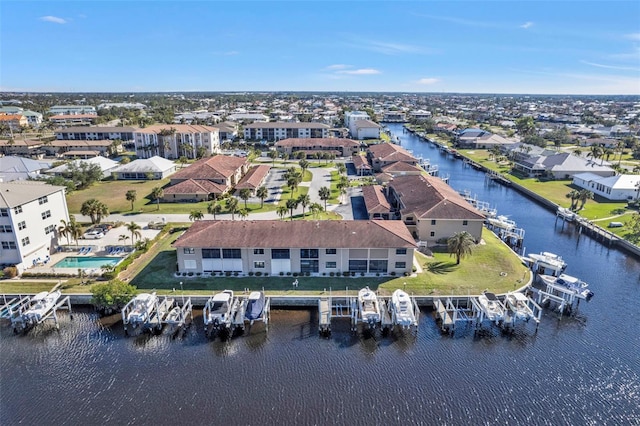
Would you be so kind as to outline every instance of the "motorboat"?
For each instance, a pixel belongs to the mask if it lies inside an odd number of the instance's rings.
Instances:
[[[265,297],[263,292],[259,291],[254,291],[249,294],[245,311],[245,319],[250,321],[251,324],[256,320],[261,318],[264,312],[265,306]]]
[[[535,273],[547,275],[558,276],[567,268],[567,264],[560,255],[548,252],[542,252],[538,254],[529,254],[528,257],[531,261],[530,267]]]
[[[528,321],[530,319],[534,317],[534,313],[529,304],[530,300],[527,296],[522,293],[518,292],[508,292],[505,298],[505,302],[506,306],[512,313],[515,319]]]
[[[158,301],[158,299],[155,292],[151,293],[140,293],[125,306],[122,312],[123,314],[123,322],[126,324],[132,324],[133,327],[148,321]]]
[[[557,212],[557,216],[563,218],[563,220],[570,222],[574,221],[576,218],[576,213],[569,209],[564,207],[558,207]]]
[[[496,296],[495,294],[484,290],[483,294],[478,297],[478,301],[487,319],[493,322],[498,323],[504,319],[505,315],[505,310],[504,306]]]
[[[404,328],[406,328],[416,324],[416,318],[412,301],[408,294],[402,290],[398,289],[393,292],[391,300],[391,307],[394,317],[396,323]]]
[[[546,275],[541,275],[539,276],[543,283],[547,285],[547,287],[560,292],[572,294],[581,299],[584,299],[588,301],[592,298],[594,294],[589,288],[589,284],[583,281],[578,278],[564,274],[560,274],[558,277]]]
[[[358,302],[362,321],[368,324],[371,328],[375,327],[376,323],[379,323],[381,318],[379,302],[375,293],[367,286],[359,291],[358,296]]]
[[[61,290],[55,289],[49,292],[45,291],[37,294],[30,299],[28,306],[22,315],[22,319],[24,323],[34,325],[40,323],[55,306],[61,295]]]
[[[513,230],[517,227],[516,222],[503,215],[499,215],[495,217],[491,217],[487,218],[487,221],[491,226],[509,231]]]
[[[207,301],[203,311],[205,325],[211,325],[215,327],[228,326],[230,325],[233,308],[234,298],[234,294],[232,290],[224,290],[224,291],[216,294]]]

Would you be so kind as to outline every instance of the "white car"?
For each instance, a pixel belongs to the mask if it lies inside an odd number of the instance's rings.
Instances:
[[[92,230],[83,234],[83,238],[86,239],[98,239],[103,238],[105,234],[98,230]]]

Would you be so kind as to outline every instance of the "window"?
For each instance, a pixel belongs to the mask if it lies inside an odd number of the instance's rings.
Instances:
[[[0,209],[0,217],[8,217],[8,209],[4,208]]]
[[[430,233],[430,237],[435,237],[435,231],[431,231]]]
[[[315,273],[319,272],[319,261],[315,259],[305,259],[300,261],[300,268],[301,272],[306,273],[306,272],[311,273]]]
[[[49,234],[55,231],[55,225],[50,225],[46,227],[45,228],[45,234]]]
[[[436,220],[434,219],[431,220],[431,225],[436,225]]]
[[[398,269],[406,269],[406,262],[395,262],[395,268]]]
[[[349,260],[349,271],[356,272],[367,272],[367,260]]]
[[[241,250],[239,249],[223,248],[222,250],[222,254],[224,259],[241,259]]]
[[[23,213],[22,212],[22,206],[16,206],[14,209],[15,214]]]
[[[330,261],[325,263],[325,268],[329,269],[333,269],[337,268],[337,263],[334,261]]]
[[[21,240],[22,246],[26,246],[30,244],[30,242],[29,237],[26,237]]]
[[[214,258],[218,259],[221,258],[220,248],[210,248],[208,249],[202,249],[202,257],[205,258]]]
[[[463,221],[462,225],[465,226],[469,225],[468,224],[468,220],[463,220]]]
[[[385,260],[370,260],[369,263],[369,272],[374,273],[378,272],[381,273],[386,273],[388,269],[388,262],[385,258]]]
[[[301,259],[317,259],[319,256],[319,250],[317,249],[301,249],[300,251],[300,255]]]
[[[5,249],[15,249],[17,248],[15,242],[11,241],[9,242],[3,241],[2,244],[2,248]]]
[[[255,250],[254,248],[254,255],[263,255],[264,253],[264,249],[260,248],[256,248]]]
[[[290,253],[289,249],[272,249],[271,252],[271,258],[274,259],[290,259]]]
[[[26,223],[27,222],[23,221],[19,223],[18,224],[18,229],[21,230],[26,229]]]
[[[48,198],[47,196],[43,196],[43,197],[38,198],[38,201],[40,205],[41,205],[48,202]]]
[[[263,261],[254,261],[254,268],[257,269],[264,269],[265,267],[265,262]]]
[[[47,219],[47,218],[51,217],[51,213],[50,210],[48,210],[46,211],[41,213],[41,216],[43,220]]]
[[[396,249],[396,255],[406,255],[407,253],[407,252],[406,248],[398,248],[400,249]]]
[[[184,254],[195,254],[195,248],[184,248],[183,251]]]
[[[325,251],[326,254],[329,255],[333,255],[337,254],[337,249],[333,248],[327,248]]]
[[[9,225],[0,225],[0,233],[11,233],[12,231],[12,227]]]

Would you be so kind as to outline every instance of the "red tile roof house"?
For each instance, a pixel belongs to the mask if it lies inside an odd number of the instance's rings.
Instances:
[[[221,155],[202,159],[177,172],[171,177],[170,186],[164,189],[163,202],[190,202],[205,201],[218,198],[235,186],[247,171],[249,167],[249,163],[246,158]]]
[[[241,274],[256,273],[274,275],[290,273],[308,273],[315,276],[349,272],[372,275],[379,274],[398,274],[411,273],[413,264],[413,253],[417,246],[406,226],[400,221],[196,221],[175,243],[179,272],[208,273],[237,272]]]
[[[289,138],[276,142],[274,145],[279,152],[290,154],[290,155],[303,150],[307,155],[319,152],[328,152],[340,157],[349,157],[357,154],[360,147],[360,143],[356,141],[344,138]]]
[[[362,155],[354,155],[352,158],[357,175],[361,176],[368,175],[372,175],[372,168],[368,161],[366,157]]]
[[[402,220],[414,236],[421,241],[427,242],[428,246],[437,245],[439,240],[447,239],[455,233],[465,231],[472,235],[476,242],[480,242],[485,216],[472,206],[457,192],[439,178],[426,175],[410,175],[408,176],[397,176],[388,183],[388,198],[393,209],[399,212]]]
[[[241,179],[235,187],[236,192],[242,189],[249,189],[252,195],[255,195],[257,188],[263,185],[264,182],[269,173],[271,166],[267,165],[258,165],[251,168]]]
[[[384,166],[397,162],[404,162],[414,166],[418,164],[417,159],[401,146],[389,143],[381,143],[369,146],[367,154],[371,165],[376,172],[380,172]]]
[[[362,192],[369,219],[389,220],[391,217],[391,207],[386,198],[383,186],[378,185],[362,186]]]

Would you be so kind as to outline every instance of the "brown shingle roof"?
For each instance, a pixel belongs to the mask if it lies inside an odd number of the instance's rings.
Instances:
[[[237,170],[247,163],[246,158],[221,155],[202,159],[179,171],[172,176],[172,180],[189,179],[226,179],[235,174]]]
[[[356,169],[371,169],[370,165],[365,157],[360,155],[357,155],[352,158],[354,165]]]
[[[221,194],[225,192],[226,186],[217,184],[208,180],[199,180],[189,179],[168,187],[163,191],[164,195],[193,194]]]
[[[217,247],[240,248],[248,247],[263,248],[306,248],[310,247],[331,248],[415,248],[416,244],[412,236],[402,221],[295,221],[291,222],[275,221],[197,221],[174,243],[174,247]]]
[[[439,178],[422,175],[397,176],[389,182],[389,186],[398,194],[405,208],[400,211],[404,214],[412,213],[421,218],[446,219],[458,219],[481,220],[485,217],[447,184]]]
[[[401,146],[389,143],[383,143],[379,144],[372,145],[367,149],[371,154],[373,158],[377,158],[383,161],[416,161],[414,156],[403,148]]]
[[[421,172],[422,170],[418,167],[410,164],[403,161],[399,161],[387,165],[382,167],[382,171],[386,173],[411,172]]]
[[[385,196],[384,191],[382,186],[378,185],[369,185],[362,187],[362,192],[366,208],[369,213],[386,213],[390,212],[391,207]]]
[[[275,143],[275,147],[327,147],[331,148],[338,147],[359,147],[360,143],[350,139],[342,138],[287,138]]]
[[[250,169],[245,175],[238,183],[236,186],[237,190],[246,188],[254,190],[261,184],[269,172],[271,166],[267,165],[259,165]]]

